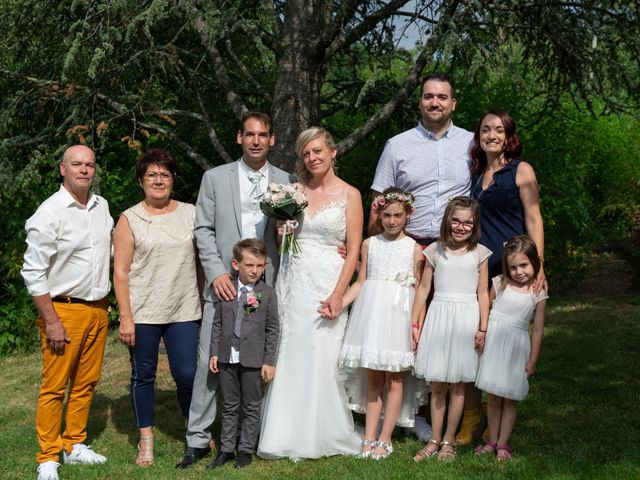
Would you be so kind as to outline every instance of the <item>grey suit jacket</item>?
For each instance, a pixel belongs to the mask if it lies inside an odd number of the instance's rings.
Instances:
[[[260,303],[256,309],[244,315],[241,327],[239,359],[241,365],[250,368],[258,368],[265,364],[275,367],[279,336],[279,323],[277,299],[274,289],[262,281],[258,281],[253,290],[257,294],[262,293]],[[211,334],[210,357],[217,356],[220,362],[228,363],[230,358],[237,310],[245,306],[239,305],[237,297],[229,301],[218,302],[214,315]]]
[[[214,302],[218,301],[211,286],[213,280],[221,274],[231,272],[232,249],[235,244],[242,239],[242,227],[238,167],[238,161],[219,166],[207,171],[203,176],[196,206],[195,236],[206,281],[205,300]],[[279,258],[276,237],[277,229],[275,219],[268,219],[265,229],[264,236],[269,260],[265,275],[267,282],[273,285],[279,262]],[[294,177],[269,164],[269,182],[288,183],[294,181]]]

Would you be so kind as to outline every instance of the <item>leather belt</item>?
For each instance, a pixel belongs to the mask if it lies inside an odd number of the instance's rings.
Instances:
[[[52,298],[53,302],[61,303],[74,304],[82,304],[91,306],[103,301],[104,299],[89,301],[79,298],[67,296],[57,296]]]

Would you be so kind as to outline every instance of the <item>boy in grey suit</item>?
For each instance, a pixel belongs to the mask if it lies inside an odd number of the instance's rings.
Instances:
[[[274,378],[279,335],[279,321],[275,290],[260,279],[267,265],[267,249],[265,243],[256,239],[246,239],[237,243],[233,249],[232,268],[238,272],[237,296],[227,301],[219,302],[214,315],[211,333],[210,360],[209,366],[212,372],[219,374],[220,386],[223,396],[220,450],[218,456],[207,466],[214,469],[236,458],[235,468],[242,468],[250,464],[256,450],[260,425],[262,395],[261,380],[268,382]],[[237,459],[234,455],[239,425],[240,429]]]

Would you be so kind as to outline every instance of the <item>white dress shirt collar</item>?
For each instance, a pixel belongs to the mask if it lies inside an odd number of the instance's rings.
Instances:
[[[426,129],[422,123],[422,120],[419,120],[417,128],[420,132],[428,138],[436,141],[442,138],[449,138],[452,133],[453,133],[453,129],[454,125],[452,120],[449,121],[449,124],[447,129],[439,139],[430,130]]]
[[[255,285],[250,283],[245,285],[246,284],[243,284],[241,280],[238,277],[237,283],[238,281],[238,285],[237,290],[239,293],[241,289],[244,288],[247,290],[247,293],[251,292],[254,289]],[[238,293],[238,302],[239,300],[240,295]]]
[[[98,202],[98,196],[94,195],[91,191],[89,192],[86,207],[78,202],[73,196],[66,188],[63,183],[60,187],[59,192],[61,199],[61,203],[67,207],[76,206],[82,209],[90,209],[94,207]]]
[[[261,173],[262,175],[267,176],[267,174],[269,166],[269,162],[267,161],[260,169],[256,170],[255,170],[248,165],[244,160],[244,158],[241,158],[238,163],[239,163],[241,169],[248,175],[256,171]]]

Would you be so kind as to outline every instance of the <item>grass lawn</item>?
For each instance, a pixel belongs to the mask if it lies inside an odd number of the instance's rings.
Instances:
[[[625,266],[621,262],[611,261],[600,265],[572,294],[552,295],[547,314],[544,345],[536,376],[532,379],[529,397],[520,403],[519,416],[511,443],[514,449],[514,460],[507,464],[497,464],[493,459],[473,457],[472,446],[460,447],[458,458],[450,465],[428,460],[416,465],[411,458],[421,444],[410,436],[394,441],[395,453],[383,463],[343,457],[311,461],[256,461],[248,468],[238,471],[230,464],[214,471],[204,468],[210,458],[187,470],[175,470],[174,465],[183,454],[185,425],[178,408],[166,360],[162,357],[157,388],[155,465],[143,470],[134,465],[137,432],[134,426],[128,393],[129,364],[127,351],[112,333],[108,342],[102,379],[98,387],[88,428],[90,445],[108,457],[108,464],[93,467],[61,465],[59,472],[62,479],[142,479],[175,478],[274,479],[286,478],[367,479],[425,478],[434,479],[465,478],[521,478],[525,479],[640,478],[640,290],[630,293]],[[37,449],[34,424],[36,400],[40,378],[40,353],[0,359],[0,449],[3,458],[0,477],[4,479],[35,479],[35,453]]]

